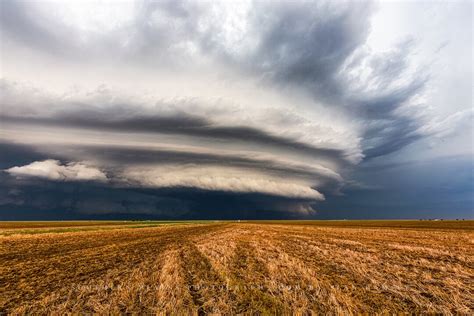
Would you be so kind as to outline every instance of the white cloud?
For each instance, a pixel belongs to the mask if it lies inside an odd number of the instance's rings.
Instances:
[[[126,186],[136,186],[154,188],[163,188],[184,187],[216,191],[221,191],[241,193],[254,193],[267,194],[300,199],[323,200],[325,196],[312,187],[310,182],[294,178],[282,178],[240,168],[218,167],[199,167],[191,164],[186,166],[180,165],[137,167],[130,167],[122,172],[116,172],[114,181]],[[50,159],[42,161],[37,161],[24,166],[10,168],[5,170],[9,174],[19,177],[36,177],[56,181],[98,181],[103,182],[111,180],[100,169],[88,165],[82,162],[74,162],[63,165],[57,160]]]
[[[10,168],[4,171],[10,174],[19,177],[35,177],[58,181],[100,181],[102,182],[107,181],[107,176],[100,170],[96,168],[80,162],[75,162],[62,165],[60,161],[51,159],[47,160],[34,162],[27,165],[18,167],[18,166]]]
[[[246,193],[260,193],[294,198],[298,198],[316,200],[324,200],[324,196],[319,192],[311,187],[309,183],[292,179],[284,179],[242,169],[236,168],[214,167],[201,167],[189,165],[187,166],[169,166],[138,168],[130,168],[124,171],[120,179],[130,185],[136,185],[146,187],[158,188],[175,187],[186,187],[207,190]]]

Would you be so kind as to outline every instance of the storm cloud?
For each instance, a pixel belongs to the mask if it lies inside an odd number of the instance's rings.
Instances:
[[[472,73],[459,71],[460,81],[469,83],[453,87],[447,86],[449,67],[473,62],[459,51],[462,41],[449,42],[447,31],[427,40],[421,39],[431,24],[451,20],[448,31],[457,32],[471,24],[470,3],[454,3],[447,9],[435,4],[430,9],[442,16],[435,21],[424,20],[424,7],[400,5],[400,15],[390,15],[390,5],[367,1],[357,2],[312,1],[292,2],[249,1],[233,2],[164,1],[85,2],[22,1],[7,0],[0,3],[0,28],[2,76],[0,83],[0,162],[4,191],[0,197],[1,217],[13,218],[8,209],[20,216],[38,208],[53,219],[55,212],[69,211],[67,218],[118,215],[157,218],[259,218],[258,211],[266,211],[268,217],[318,216],[316,210],[339,205],[350,210],[350,203],[388,183],[372,175],[371,168],[380,169],[386,164],[448,156],[472,157]],[[398,20],[407,12],[417,12],[423,27],[411,29]],[[380,16],[385,14],[388,21],[381,23]]]

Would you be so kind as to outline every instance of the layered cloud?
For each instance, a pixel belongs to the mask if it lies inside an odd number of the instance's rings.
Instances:
[[[259,193],[296,198],[312,200],[316,201],[324,199],[323,195],[316,190],[311,188],[311,183],[300,183],[294,180],[289,183],[285,180],[263,174],[250,173],[240,169],[216,167],[211,167],[198,168],[187,166],[173,166],[169,167],[155,167],[126,171],[123,175],[124,180],[128,182],[135,183],[139,186],[152,187],[189,187],[207,190],[231,192]]]
[[[257,193],[312,200],[324,200],[323,195],[316,190],[311,188],[311,183],[288,183],[280,179],[263,174],[259,175],[246,172],[241,169],[224,167],[211,167],[197,168],[187,165],[158,166],[154,165],[115,172],[113,179],[108,179],[107,175],[102,171],[83,162],[74,162],[63,165],[57,160],[35,161],[27,165],[11,167],[5,170],[8,174],[22,178],[36,177],[56,181],[91,181],[104,182],[111,180],[118,186],[153,188],[193,188],[205,190],[216,191],[250,193]]]
[[[106,4],[92,1],[36,2],[6,0],[1,2],[0,37],[2,44],[2,78],[0,82],[0,141],[7,154],[0,161],[5,174],[13,178],[12,186],[33,186],[37,181],[70,182],[75,185],[82,181],[101,188],[102,195],[92,194],[81,198],[93,208],[132,213],[131,204],[146,213],[166,214],[158,201],[178,212],[192,212],[203,204],[197,200],[213,194],[239,197],[241,210],[247,207],[280,211],[311,211],[324,200],[338,199],[355,181],[351,175],[363,165],[396,156],[420,141],[441,139],[456,134],[455,126],[469,126],[472,121],[472,108],[459,107],[445,114],[433,110],[431,96],[437,80],[430,61],[417,58],[420,45],[416,38],[400,38],[383,51],[375,48],[373,17],[379,9],[378,3],[317,1],[292,2],[249,1],[208,3],[193,1],[135,1]],[[148,195],[145,205],[137,205],[137,192]],[[70,209],[85,211],[84,205],[72,201]],[[13,202],[15,195],[4,199]]]

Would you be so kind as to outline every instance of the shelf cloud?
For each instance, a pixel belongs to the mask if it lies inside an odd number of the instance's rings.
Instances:
[[[390,5],[370,1],[354,2],[311,1],[292,2],[250,1],[226,2],[170,1],[124,1],[108,4],[97,1],[23,1],[5,0],[0,3],[0,28],[2,76],[0,83],[0,165],[6,191],[0,197],[1,210],[33,209],[54,210],[61,208],[75,214],[147,214],[160,217],[219,217],[218,208],[228,217],[239,217],[245,209],[270,211],[282,217],[309,214],[356,194],[385,186],[384,181],[367,176],[382,163],[420,160],[432,150],[434,156],[470,156],[469,143],[473,114],[468,85],[448,86],[447,67],[473,61],[460,53],[460,40],[446,41],[447,33],[422,41],[423,29],[412,25],[390,29],[393,34],[382,32],[381,15],[396,21],[404,15],[392,16]],[[462,15],[469,3],[456,3],[448,11],[434,4],[432,9],[451,22],[456,14],[461,15],[448,29],[454,32],[469,24],[469,16]],[[413,4],[401,7],[400,12],[418,12],[422,20],[424,9]],[[472,81],[472,74],[460,71],[459,81]],[[382,33],[392,40],[388,45]],[[439,145],[447,139],[451,145]],[[443,19],[430,22],[444,24]]]

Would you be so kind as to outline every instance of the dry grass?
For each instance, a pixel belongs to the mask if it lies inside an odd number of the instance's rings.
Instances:
[[[152,226],[106,223],[107,229],[51,232],[45,224],[35,226],[4,224],[0,234],[0,314],[47,313],[57,314],[72,313],[89,313],[112,314],[122,313],[171,314],[295,314],[328,313],[332,314],[418,312],[453,314],[458,313],[472,314],[474,310],[474,232],[473,221],[447,222],[355,222],[341,222],[195,223]],[[100,223],[91,222],[84,226],[100,227]],[[78,223],[72,223],[72,227],[83,227]],[[53,227],[69,227],[64,223]]]

